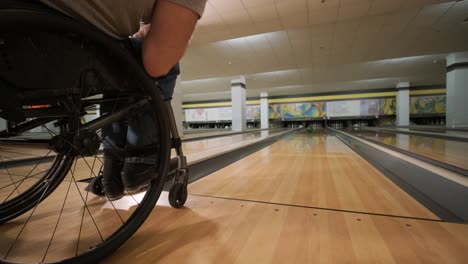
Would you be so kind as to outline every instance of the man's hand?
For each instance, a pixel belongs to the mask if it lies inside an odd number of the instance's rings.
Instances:
[[[149,24],[143,24],[145,25],[141,25],[139,31],[133,35],[132,34],[132,38],[142,38],[146,37],[147,33],[149,32],[150,28],[151,25]]]

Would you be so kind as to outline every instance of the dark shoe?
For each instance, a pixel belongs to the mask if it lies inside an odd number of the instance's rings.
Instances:
[[[152,178],[157,172],[157,166],[150,164],[130,162],[125,162],[122,172],[121,178],[126,191],[130,194],[137,193],[146,190],[150,183]]]
[[[123,163],[120,159],[114,157],[110,154],[104,154],[104,164],[103,177],[102,182],[103,190],[107,198],[111,201],[118,200],[124,196],[124,189],[121,178],[121,174]]]

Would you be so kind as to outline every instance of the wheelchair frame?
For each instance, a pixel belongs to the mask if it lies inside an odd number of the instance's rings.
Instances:
[[[16,21],[15,28],[27,31],[30,25],[41,28],[46,28],[52,32],[67,32],[67,30],[85,37],[97,44],[109,48],[110,56],[129,65],[131,74],[137,77],[144,87],[153,86],[153,82],[125,49],[118,45],[111,39],[98,31],[55,12],[36,4],[32,1],[19,1],[3,0],[0,6],[0,49],[2,44],[1,30],[13,25],[7,25],[7,21]],[[181,141],[177,128],[173,111],[169,100],[165,102],[161,99],[157,102],[149,102],[147,98],[143,98],[135,104],[130,105],[112,114],[102,116],[91,122],[80,127],[78,134],[85,135],[91,133],[127,115],[140,107],[150,104],[157,108],[162,113],[159,117],[161,124],[168,124],[168,131],[161,129],[161,138],[170,138],[170,148],[175,148],[176,156],[172,159],[162,156],[159,171],[162,175],[170,174],[173,178],[173,185],[169,194],[169,203],[176,208],[180,208],[184,205],[187,198],[188,171],[186,158],[183,153]],[[21,109],[15,100],[0,100],[0,115],[11,121],[21,121],[25,118],[32,117],[36,120],[24,122],[17,126],[8,128],[0,133],[0,143],[9,143],[9,138],[38,126],[48,123],[61,115],[60,109],[44,108]],[[155,205],[147,204],[141,211],[142,217],[134,220],[132,227],[128,226],[123,227],[122,233],[111,236],[112,243],[104,243],[84,254],[64,261],[73,263],[78,262],[100,260],[124,243],[138,228],[149,214],[149,207]],[[50,105],[56,103],[48,100],[71,94],[77,91],[63,89],[51,95],[50,90],[28,91],[17,90],[14,85],[4,82],[0,77],[0,86],[7,94],[11,98],[27,102],[31,99],[31,104],[41,104]],[[155,192],[150,194],[149,200],[157,202],[162,186],[157,187]],[[22,142],[28,144],[50,144],[49,140],[41,140],[33,139]],[[95,149],[81,149],[79,154],[87,154],[85,150],[96,151],[95,146],[90,146]],[[157,94],[152,94],[152,98],[162,98]],[[88,99],[87,104],[92,105],[95,101]],[[55,151],[61,151],[56,146]],[[81,116],[84,113],[77,113]],[[154,93],[146,89],[150,93]]]

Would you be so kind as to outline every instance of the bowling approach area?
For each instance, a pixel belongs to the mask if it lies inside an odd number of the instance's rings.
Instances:
[[[238,264],[329,263],[468,263],[468,1],[410,0],[209,0],[181,63],[181,73],[171,100],[165,100],[154,90],[154,83],[121,45],[88,30],[80,23],[26,2],[13,6],[0,2],[0,91],[4,93],[0,99],[0,263],[234,263]],[[117,187],[117,195],[105,190],[105,172],[113,171],[110,181]],[[110,142],[110,130],[123,132],[122,144]],[[141,171],[150,172],[144,184],[132,188],[132,181],[143,178]],[[135,171],[127,170],[130,163],[141,164],[141,160],[152,163]],[[151,144],[138,141],[146,136],[151,139]]]
[[[338,130],[327,128],[311,132],[301,129],[279,129],[193,140],[182,144],[195,174],[202,175],[196,164],[202,162],[206,168],[219,154],[229,160],[229,150],[246,149],[278,136],[268,144],[236,161],[198,179],[191,178],[188,188],[188,198],[183,208],[175,209],[168,204],[168,192],[164,191],[146,221],[122,247],[105,259],[103,263],[126,263],[130,261],[138,263],[278,263],[295,262],[370,263],[379,262],[464,263],[467,259],[466,199],[457,204],[454,200],[466,197],[467,180],[464,176],[403,152],[392,150],[404,142],[394,138],[403,135],[365,130]],[[78,162],[75,169],[58,189],[37,207],[34,213],[27,213],[1,226],[3,255],[19,233],[22,233],[9,255],[13,260],[28,262],[44,255],[44,250],[49,246],[48,256],[57,257],[75,252],[78,240],[82,251],[109,231],[131,212],[142,194],[128,196],[113,202],[85,191],[86,183],[77,179],[89,177],[92,164],[98,169],[99,160],[85,159]],[[405,150],[419,156],[452,165],[466,172],[468,142],[459,142],[422,136],[407,136],[409,144]],[[28,171],[41,172],[30,165],[4,166],[2,173],[18,179]],[[397,176],[398,168],[385,165],[385,161],[375,160],[360,151],[369,148],[407,170]],[[7,148],[2,146],[2,156],[8,153],[21,153],[26,150],[37,155],[32,148]],[[426,180],[445,185],[433,192],[423,186]],[[444,205],[430,203],[449,191],[448,200],[436,200]],[[420,187],[410,178],[414,173],[421,177]],[[2,200],[6,192],[13,188],[2,188]],[[4,179],[1,186],[7,186],[9,179]],[[51,235],[56,227],[56,236],[51,241]],[[435,195],[427,200],[422,194]],[[62,215],[56,212],[64,205]],[[79,192],[86,198],[86,204],[80,197]],[[363,144],[356,147],[351,144]]]

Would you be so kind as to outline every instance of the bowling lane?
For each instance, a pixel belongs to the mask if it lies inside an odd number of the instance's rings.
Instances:
[[[446,140],[444,139],[421,136],[402,134],[380,132],[374,131],[354,130],[352,134],[359,136],[389,145],[407,151],[435,160],[454,166],[467,170],[468,170],[468,143],[464,142]]]
[[[435,215],[402,190],[361,157],[346,146],[334,136],[327,134],[311,134],[303,133],[288,137],[194,183],[189,186],[189,193],[198,195],[293,205],[392,215],[434,219],[438,219]]]
[[[245,142],[262,139],[266,137],[286,132],[288,129],[276,129],[269,131],[268,130],[242,134],[230,135],[208,139],[191,141],[183,143],[183,148],[185,155],[210,151],[208,150],[216,152],[216,148],[220,148],[220,151],[235,147],[239,145],[243,142]],[[33,158],[48,157],[55,156],[56,153],[45,147],[32,145],[22,145],[18,144],[14,145],[4,144],[0,144],[0,162]],[[176,155],[174,151],[172,155]]]
[[[163,192],[157,205],[144,223],[138,230],[121,248],[106,259],[102,263],[188,263],[192,264],[219,263],[237,264],[290,263],[468,263],[468,225],[342,212],[320,210],[313,208],[303,208],[272,204],[194,196],[190,195],[184,209],[174,209],[169,206],[167,193]],[[78,237],[82,215],[82,203],[76,188],[71,188],[71,199],[67,200],[66,210],[59,222],[55,221],[55,212],[62,204],[66,188],[60,188],[39,206],[20,241],[9,256],[14,260],[30,263],[44,256],[44,249],[50,245],[46,260],[53,260],[56,256],[75,254],[79,238],[81,250],[100,240],[98,235],[90,218],[86,218],[82,236]],[[113,230],[112,224],[119,226],[117,217],[108,201],[90,195],[89,199],[94,220],[103,228],[106,235]],[[19,217],[12,223],[0,225],[0,254],[4,255],[28,218],[27,214]],[[130,197],[126,197],[115,203],[121,214],[128,215],[128,211],[132,210]],[[50,238],[55,227],[56,235]]]
[[[431,135],[437,135],[441,134],[455,137],[464,138],[468,138],[468,133],[465,131],[442,130],[438,130],[424,129],[404,128],[403,128],[398,128],[397,127],[396,132],[400,131],[401,132],[417,132],[421,133],[422,132],[430,136]]]
[[[207,139],[191,141],[187,142],[183,142],[182,146],[183,148],[184,154],[188,155],[202,152],[219,148],[223,150],[236,147],[239,143],[249,141],[256,140],[288,131],[288,129],[276,129],[271,131],[266,131],[268,130],[258,132],[241,134],[226,136]]]
[[[368,127],[364,130],[372,131],[392,133],[408,134],[413,135],[420,136],[439,137],[451,139],[458,141],[468,139],[468,134],[466,131],[444,130],[441,129],[437,130],[420,129],[402,128],[398,128],[376,127]]]
[[[188,142],[183,143],[184,154],[188,156],[189,163],[204,159],[211,156],[215,156],[226,151],[252,143],[277,134],[287,132],[288,130],[277,129],[272,131],[261,131],[253,133],[248,133]],[[31,162],[33,163],[17,166],[0,166],[0,176],[6,176],[1,179],[7,182],[0,181],[0,188],[7,185],[10,185],[16,181],[10,177],[19,177],[19,179],[30,178],[40,178],[50,168],[51,162]],[[19,159],[45,157],[50,157],[55,155],[55,153],[47,149],[42,148],[29,145],[0,145],[0,162],[6,162]],[[98,155],[97,160],[92,157],[86,158],[86,162],[80,158],[77,164],[77,169],[82,172],[74,177],[78,180],[88,178],[98,174],[102,161],[102,155]],[[93,172],[89,169],[93,166]],[[175,156],[175,150],[172,155]]]
[[[223,136],[223,135],[227,136],[231,134],[239,134],[239,132],[236,132],[229,129],[230,130],[222,129],[209,129],[205,130],[201,130],[199,131],[191,130],[186,130],[184,131],[184,135],[181,137],[184,139],[190,139],[199,137],[216,136]],[[244,133],[254,132],[259,131],[261,131],[261,129],[247,129]]]
[[[115,253],[103,262],[107,264],[136,262],[147,263],[178,263],[203,264],[207,263],[246,264],[255,263],[259,264],[308,263],[468,263],[468,225],[375,216],[258,203],[205,197],[189,196],[185,209],[177,210],[168,207],[167,194],[163,193],[158,205],[137,233]]]

